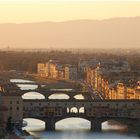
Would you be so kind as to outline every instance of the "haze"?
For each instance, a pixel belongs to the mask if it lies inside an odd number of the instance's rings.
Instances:
[[[31,1],[23,0],[16,1],[10,0],[5,2],[0,0],[0,23],[5,23],[9,22],[16,23],[34,22],[49,21],[65,21],[69,20],[86,19],[105,19],[117,17],[129,17],[140,16],[140,1],[131,2],[131,1],[127,2],[123,1],[124,2],[117,1],[119,2],[114,2],[117,0],[108,1],[104,2],[99,0],[99,2],[92,0],[87,2],[85,1],[75,1],[65,0],[61,1],[57,0],[56,1],[52,0],[52,2],[51,2],[47,0],[42,1],[38,0]]]
[[[46,0],[47,1],[19,1],[19,2],[10,0],[12,1],[0,1],[0,49],[9,46],[15,48],[78,48],[99,48],[122,48],[133,48],[131,47],[139,48],[140,46],[139,35],[140,37],[140,1],[134,2],[130,1],[128,2],[122,1],[124,2],[118,1],[119,2],[111,1],[106,2],[102,1],[87,1],[89,2],[83,1],[55,1],[51,2]],[[14,23],[12,24],[6,24],[8,23]]]

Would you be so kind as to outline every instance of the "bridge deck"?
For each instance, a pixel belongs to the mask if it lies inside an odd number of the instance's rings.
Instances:
[[[92,100],[79,99],[75,99],[71,100],[67,99],[48,99],[50,100],[44,99],[23,99],[23,102],[38,102],[36,101],[43,102],[73,102],[71,101],[76,102],[136,102],[140,103],[140,100],[136,99],[131,100],[127,99],[123,100],[125,99],[119,99],[115,100],[109,99],[102,100],[98,99],[100,100],[96,100],[90,99]]]

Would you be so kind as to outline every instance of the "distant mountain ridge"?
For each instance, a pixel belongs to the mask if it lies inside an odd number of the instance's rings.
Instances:
[[[13,23],[1,23],[0,26],[0,48],[2,48],[8,46],[8,45],[15,48],[40,48],[38,47],[45,48],[134,48],[140,48],[140,17],[134,17],[130,18],[116,18],[100,20],[74,20],[62,22],[46,22],[24,23],[19,24]]]

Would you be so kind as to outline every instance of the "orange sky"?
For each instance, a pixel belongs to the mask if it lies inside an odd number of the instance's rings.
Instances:
[[[134,2],[125,0],[123,1],[118,1],[114,0],[110,1],[102,0],[97,1],[91,0],[87,2],[84,0],[83,1],[77,0],[78,1],[70,0],[65,0],[61,1],[57,0],[52,0],[51,2],[48,0],[31,0],[30,2],[26,0],[20,0],[16,1],[10,0],[3,0],[5,1],[0,0],[0,23],[14,22],[15,23],[31,22],[48,21],[63,21],[77,19],[103,19],[115,17],[127,17],[140,16],[140,1],[138,0]]]

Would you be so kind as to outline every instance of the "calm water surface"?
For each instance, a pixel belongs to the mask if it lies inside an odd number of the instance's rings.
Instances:
[[[110,124],[107,122],[102,123],[102,132],[91,132],[90,129],[90,122],[86,120],[79,118],[71,118],[62,120],[56,123],[56,131],[53,132],[45,131],[45,123],[42,121],[35,119],[29,118],[23,120],[27,121],[28,125],[22,129],[28,130],[27,131],[36,138],[53,139],[139,139],[139,138],[136,134],[130,133],[127,132],[127,126],[118,124]],[[30,99],[43,99],[44,97],[44,96],[38,93],[34,92],[31,92],[24,95],[23,94],[23,98]],[[23,90],[28,89],[33,89],[37,88],[37,85],[25,85],[19,84],[21,85],[17,85]],[[61,99],[62,98],[68,99],[69,98],[65,95],[62,94],[58,95],[53,95],[49,98]],[[15,82],[33,82],[33,81],[18,79],[13,79],[10,81]],[[76,96],[77,99],[81,99],[83,98],[82,95],[80,95]]]

